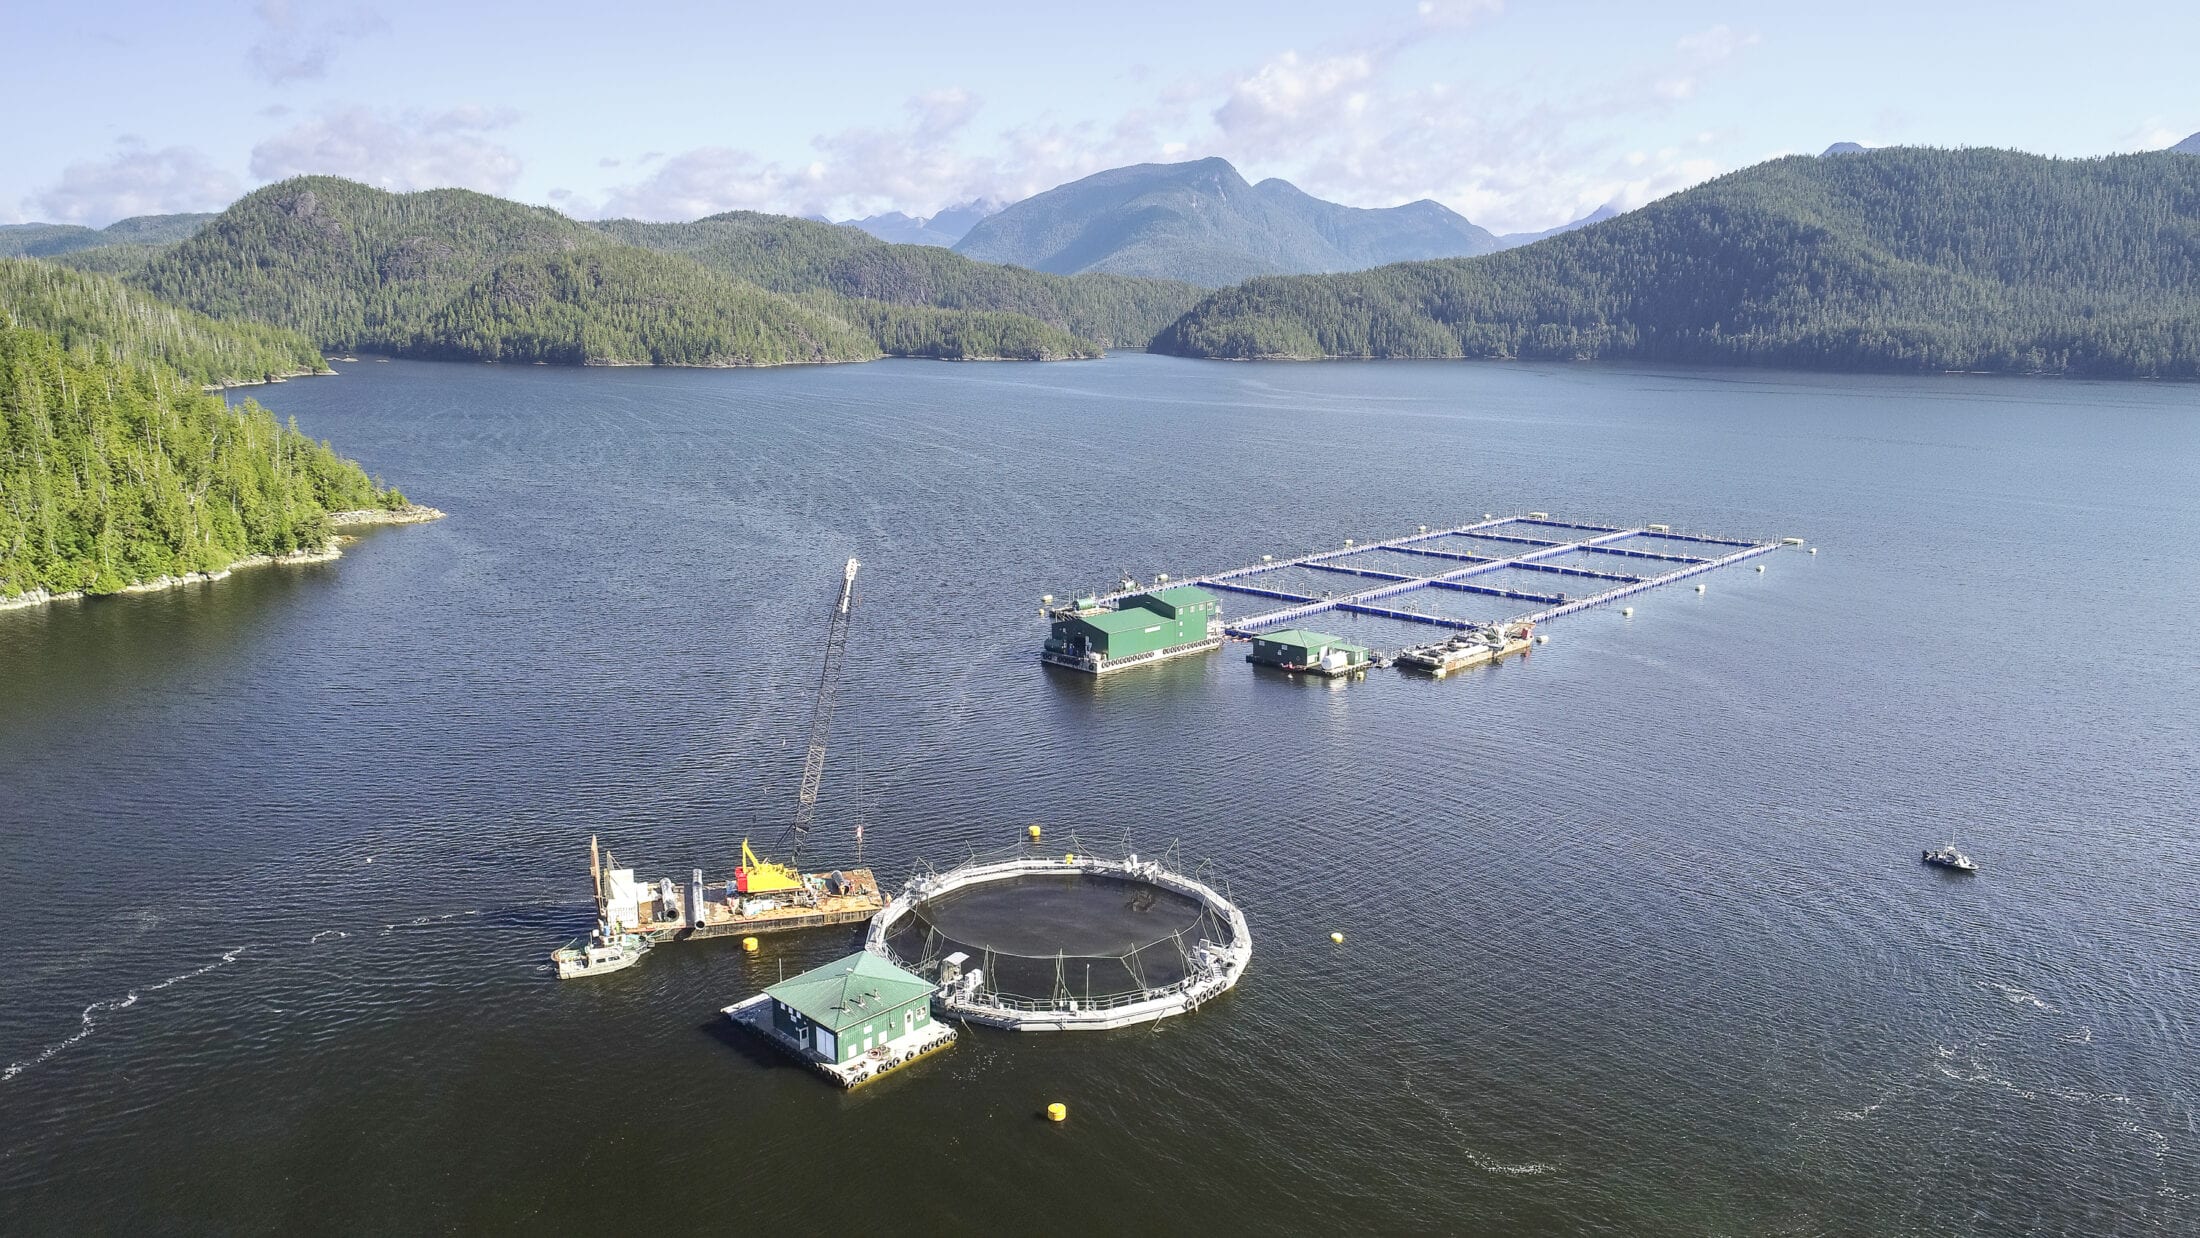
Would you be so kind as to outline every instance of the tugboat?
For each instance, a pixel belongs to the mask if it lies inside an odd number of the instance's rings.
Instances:
[[[558,979],[563,980],[620,971],[632,966],[649,948],[650,942],[639,934],[609,931],[600,924],[587,938],[575,941],[556,951],[551,955]]]
[[[1952,842],[1939,849],[1921,852],[1922,861],[1927,864],[1966,873],[1976,873],[1977,867],[1970,857],[1959,851]]]

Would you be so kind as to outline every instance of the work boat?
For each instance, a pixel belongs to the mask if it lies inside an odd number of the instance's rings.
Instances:
[[[1952,842],[1939,849],[1924,851],[1921,856],[1924,863],[1967,873],[1977,872],[1977,867],[1971,858],[1957,850]]]
[[[558,979],[562,980],[615,972],[631,966],[649,949],[649,942],[638,934],[610,931],[600,923],[587,938],[555,951],[552,956]]]

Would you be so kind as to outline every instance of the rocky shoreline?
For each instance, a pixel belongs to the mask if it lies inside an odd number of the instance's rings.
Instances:
[[[179,576],[165,576],[124,586],[117,594],[140,594],[223,580],[238,570],[269,565],[299,565],[330,562],[341,557],[343,543],[354,539],[339,535],[331,536],[324,545],[275,555],[255,555],[243,557],[216,571],[186,573]],[[410,504],[400,509],[370,509],[330,513],[331,526],[339,529],[404,524],[420,524],[443,518],[447,513],[424,505]],[[55,594],[39,587],[11,598],[0,598],[0,611],[22,609],[95,596],[79,589]]]
[[[201,390],[207,393],[216,393],[235,388],[266,385],[284,382],[294,378],[325,376],[334,376],[338,372],[324,365],[321,369],[302,369],[287,371],[257,380],[243,379],[228,379],[221,382],[202,385]]]

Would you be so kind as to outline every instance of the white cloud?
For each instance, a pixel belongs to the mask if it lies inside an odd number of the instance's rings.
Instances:
[[[798,166],[768,161],[748,151],[724,146],[701,147],[667,157],[651,151],[636,162],[659,161],[647,177],[611,188],[601,207],[606,214],[651,219],[693,219],[738,208],[843,218],[898,208],[925,214],[956,201],[980,195],[960,187],[993,184],[1000,178],[1000,159],[963,153],[961,140],[981,104],[967,90],[949,89],[918,95],[907,102],[905,124],[884,128],[853,128],[812,139],[818,157]],[[1007,146],[1017,145],[1014,135],[1003,135]]]
[[[74,163],[65,167],[57,184],[38,192],[26,203],[32,214],[49,221],[101,226],[132,215],[218,210],[240,195],[241,187],[236,176],[214,165],[197,149],[176,146],[154,150],[130,139],[105,160]]]
[[[255,75],[273,86],[325,77],[343,42],[387,27],[385,19],[371,10],[354,9],[341,14],[310,11],[312,3],[302,6],[290,0],[259,0],[256,10],[261,34],[244,53],[247,66]]]
[[[1233,85],[1228,100],[1213,113],[1216,126],[1226,138],[1257,142],[1299,131],[1311,122],[1325,119],[1346,103],[1376,74],[1375,56],[1366,52],[1335,56],[1307,62],[1289,50]]]
[[[509,111],[466,106],[439,112],[390,113],[354,106],[323,113],[259,143],[251,152],[250,171],[266,182],[303,174],[334,174],[397,191],[444,187],[462,187],[507,195],[522,172],[520,157],[490,136],[516,119]]]
[[[1412,13],[1333,46],[1280,51],[1234,72],[1158,83],[1150,101],[1109,121],[1042,119],[983,133],[980,101],[962,89],[943,90],[909,100],[902,123],[815,136],[813,159],[774,161],[730,145],[689,149],[607,192],[605,211],[656,219],[689,219],[734,208],[847,218],[898,210],[918,217],[976,197],[1013,201],[1101,170],[1131,163],[1222,155],[1251,177],[1282,175],[1314,194],[1355,205],[1380,206],[1434,197],[1495,231],[1538,231],[1614,201],[1632,205],[1720,171],[1704,157],[1700,121],[1630,151],[1612,132],[1680,112],[1717,83],[1717,72],[1758,42],[1757,35],[1722,24],[1643,49],[1633,67],[1569,95],[1537,94],[1533,83],[1455,74],[1438,81],[1406,80],[1408,62],[1425,76],[1430,56],[1406,54],[1418,48],[1438,51],[1437,63],[1473,63],[1433,44],[1473,37],[1472,29],[1502,11],[1496,0],[1429,0]]]

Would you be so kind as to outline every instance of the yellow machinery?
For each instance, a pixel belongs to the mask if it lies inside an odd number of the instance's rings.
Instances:
[[[752,850],[748,840],[744,839],[742,846],[743,863],[735,872],[736,888],[741,894],[756,895],[800,890],[804,888],[803,878],[790,866],[761,860]]]

